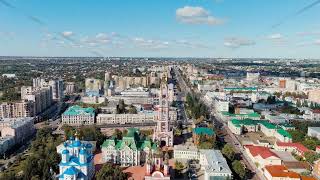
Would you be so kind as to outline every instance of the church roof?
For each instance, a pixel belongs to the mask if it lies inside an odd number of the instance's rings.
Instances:
[[[68,168],[66,171],[65,170],[63,174],[68,175],[76,175],[77,174],[79,170],[74,167],[72,167]]]
[[[112,139],[108,139],[103,142],[102,147],[106,147],[113,146],[117,149],[120,150],[124,148],[125,147],[129,147],[130,149],[137,150],[141,150],[147,147],[148,148],[150,148],[155,149],[157,146],[157,144],[146,138],[142,139],[140,138],[139,133],[139,129],[135,128],[130,128],[129,127],[128,132],[122,139],[118,139],[114,137]]]

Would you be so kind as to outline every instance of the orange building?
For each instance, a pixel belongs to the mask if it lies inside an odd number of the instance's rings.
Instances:
[[[281,79],[280,81],[279,79],[279,88],[286,88],[286,80],[285,79]]]

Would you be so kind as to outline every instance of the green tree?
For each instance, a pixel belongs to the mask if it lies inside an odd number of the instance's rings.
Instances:
[[[175,161],[175,171],[177,176],[181,176],[182,175],[182,171],[186,168],[185,167],[182,162],[178,161]]]
[[[245,167],[240,161],[236,160],[232,162],[232,167],[235,172],[241,179],[245,179],[246,177],[246,169]]]
[[[137,114],[137,110],[135,106],[131,105],[130,106],[128,112],[130,114]]]
[[[292,137],[292,141],[295,142],[300,142],[304,141],[305,137],[304,133],[298,130],[288,130],[288,131]]]
[[[297,108],[298,107],[301,107],[302,105],[300,99],[298,99],[296,103]]]
[[[117,114],[121,114],[125,113],[125,106],[126,106],[123,99],[120,99],[118,103],[117,107],[116,111],[117,109]]]
[[[226,158],[227,156],[228,160],[233,161],[235,157],[236,154],[233,148],[230,144],[225,144],[223,148],[222,149],[222,153]]]
[[[14,172],[10,171],[9,172],[5,172],[0,174],[0,180],[16,180],[16,177]]]
[[[318,160],[320,158],[320,154],[310,151],[306,152],[304,154],[306,161],[312,164],[314,163],[314,161]]]
[[[310,137],[306,138],[304,141],[300,142],[309,149],[314,150],[316,149],[316,146],[320,145],[320,141],[316,138],[312,137]]]
[[[117,129],[115,129],[113,135],[114,136],[118,139],[122,139],[122,137],[123,135],[121,130]]]
[[[118,166],[107,163],[108,164],[104,164],[100,170],[96,173],[96,179],[99,180],[118,180],[127,180],[128,178],[128,174],[122,172],[122,169]]]

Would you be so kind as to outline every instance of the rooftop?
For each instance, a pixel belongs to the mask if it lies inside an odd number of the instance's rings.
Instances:
[[[197,134],[198,135],[207,135],[211,136],[215,134],[214,130],[210,128],[202,127],[198,127],[193,129],[193,133]]]
[[[264,159],[274,156],[272,157],[275,157],[279,158],[279,156],[277,155],[268,148],[266,147],[260,146],[246,145],[245,148],[247,148],[252,155],[254,157],[259,155]]]
[[[208,150],[200,149],[200,153],[205,156],[206,159],[208,163],[209,164],[205,166],[205,171],[210,171],[210,173],[225,173],[232,174],[232,173],[227,163],[227,162],[220,151],[218,150]]]
[[[266,171],[268,171],[272,177],[280,177],[295,178],[299,179],[300,177],[300,175],[299,174],[295,172],[289,171],[287,167],[283,165],[270,165],[265,167]]]
[[[73,106],[72,106],[67,109],[63,114],[64,115],[69,116],[84,115],[94,115],[95,113],[95,109],[91,107],[85,108],[83,108],[77,105]]]
[[[278,146],[285,146],[294,147],[299,151],[303,153],[308,152],[306,151],[310,151],[310,150],[300,143],[296,143],[282,142],[277,141],[276,144]]]

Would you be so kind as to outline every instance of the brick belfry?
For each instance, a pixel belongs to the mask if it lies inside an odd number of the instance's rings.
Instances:
[[[173,132],[171,129],[169,122],[169,108],[170,108],[168,100],[168,89],[167,76],[164,75],[161,80],[159,94],[159,98],[158,115],[157,124],[155,128],[154,135],[153,139],[159,143],[160,143],[160,146],[173,146]]]

